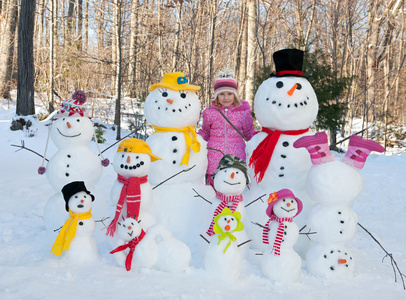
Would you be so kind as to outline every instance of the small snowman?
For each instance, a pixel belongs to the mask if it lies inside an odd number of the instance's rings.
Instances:
[[[109,163],[108,159],[101,160],[96,153],[89,149],[89,145],[92,139],[95,135],[92,121],[85,115],[86,109],[84,105],[86,101],[86,94],[79,90],[74,93],[71,98],[62,103],[59,110],[53,117],[49,126],[49,133],[44,156],[43,164],[38,170],[39,175],[45,173],[51,186],[58,192],[49,199],[45,207],[44,214],[45,225],[47,229],[55,229],[58,225],[61,219],[65,214],[63,207],[63,198],[60,190],[67,184],[74,181],[83,181],[90,190],[95,191],[95,186],[102,175],[102,165],[106,167]],[[94,216],[101,217],[107,215],[107,208],[104,197],[96,191],[96,195],[98,200],[93,210]],[[44,166],[49,136],[58,149],[54,156],[50,159],[46,169]]]
[[[355,237],[358,220],[356,213],[350,208],[351,204],[362,191],[363,187],[363,180],[359,170],[364,166],[366,159],[371,151],[383,152],[384,148],[375,142],[363,139],[358,136],[351,136],[347,153],[341,160],[336,160],[329,150],[326,132],[320,132],[313,135],[300,138],[294,143],[294,147],[306,148],[310,154],[313,165],[309,172],[306,188],[309,195],[317,204],[313,206],[309,213],[307,226],[317,234],[312,235],[312,243],[306,254],[306,263],[308,271],[317,276],[328,278],[350,279],[353,277],[355,260],[351,250],[346,245]]]
[[[92,262],[96,260],[98,256],[97,244],[93,237],[93,233],[95,229],[96,225],[91,213],[92,207],[92,203],[95,198],[87,189],[83,181],[75,181],[63,186],[62,191],[65,202],[65,208],[69,213],[70,216],[62,227],[50,252],[58,256],[62,255],[63,250],[67,251],[66,257],[72,262],[77,263],[83,263]]]
[[[214,182],[214,187],[216,191],[216,197],[211,200],[211,204],[213,216],[212,221],[206,233],[210,236],[215,234],[213,230],[214,222],[215,217],[222,212],[224,208],[228,208],[233,212],[239,212],[241,221],[243,221],[245,214],[245,206],[243,202],[243,198],[242,193],[249,181],[247,173],[247,169],[245,161],[231,154],[226,154],[220,161],[216,170],[212,177]],[[235,235],[239,244],[248,240],[245,230],[235,232]]]
[[[180,273],[185,271],[188,267],[191,260],[191,253],[188,247],[183,243],[172,237],[171,233],[161,225],[153,225],[145,233],[140,224],[140,221],[136,221],[136,218],[129,217],[118,223],[118,234],[119,238],[117,242],[118,247],[110,252],[115,255],[115,259],[120,266],[125,266],[128,272],[132,267],[137,268],[154,268],[171,273]]]
[[[251,180],[250,188],[244,195],[246,200],[250,202],[271,190],[277,190],[288,188],[301,198],[304,204],[303,213],[295,220],[300,227],[305,224],[307,207],[313,204],[305,193],[306,176],[311,165],[309,154],[303,149],[294,148],[292,143],[302,136],[308,135],[309,127],[316,119],[318,111],[318,103],[316,95],[310,83],[303,75],[302,67],[303,63],[303,51],[295,49],[284,49],[274,53],[273,58],[275,63],[276,73],[262,83],[257,90],[254,101],[255,116],[263,129],[249,141],[246,149],[248,166],[248,173]],[[266,203],[257,202],[247,208],[247,216],[262,223],[266,221],[262,212],[266,209]],[[260,228],[253,226],[247,226],[250,236],[260,236]],[[259,248],[263,248],[259,240],[254,240],[254,245]]]
[[[289,189],[282,189],[277,192],[271,193],[268,199],[268,207],[265,213],[270,217],[263,231],[263,244],[272,244],[272,248],[270,252],[264,253],[261,265],[262,270],[265,276],[272,280],[285,282],[288,281],[295,281],[299,278],[301,267],[301,257],[292,249],[299,236],[299,229],[292,219],[297,216],[302,210],[303,206],[302,201],[295,196]]]
[[[150,183],[157,187],[154,192],[153,215],[157,217],[157,222],[165,226],[175,236],[189,245],[196,244],[200,232],[204,230],[206,219],[210,213],[207,205],[198,201],[190,201],[194,196],[193,188],[207,199],[214,197],[214,189],[203,184],[207,167],[207,143],[195,131],[195,127],[199,120],[201,105],[197,93],[200,87],[189,84],[187,79],[183,73],[176,72],[163,75],[162,82],[151,85],[151,92],[146,99],[144,107],[144,112],[146,119],[155,130],[146,141],[154,153],[163,159],[151,165],[149,176]],[[195,211],[200,211],[197,219]],[[194,223],[193,229],[187,225]]]
[[[244,225],[241,221],[241,216],[239,212],[232,212],[229,208],[225,207],[214,219],[213,231],[217,234],[212,237],[209,245],[205,252],[204,259],[204,265],[206,270],[216,277],[222,279],[232,281],[237,280],[240,275],[240,268],[243,258],[243,253],[238,246],[236,237],[234,234],[244,229]]]
[[[114,236],[117,224],[120,219],[120,215],[123,216],[131,215],[137,217],[137,221],[143,220],[143,227],[146,229],[155,223],[155,218],[146,211],[152,206],[153,196],[152,188],[148,180],[148,173],[153,162],[161,159],[152,153],[150,148],[147,143],[141,140],[133,138],[123,140],[119,145],[117,152],[114,157],[113,167],[117,174],[117,179],[114,183],[110,193],[111,201],[116,207],[114,217],[107,229],[106,235]]]

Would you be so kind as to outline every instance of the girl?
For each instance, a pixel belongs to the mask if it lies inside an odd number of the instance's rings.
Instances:
[[[246,157],[245,150],[245,141],[240,135],[225,119],[218,110],[219,109],[244,136],[249,141],[255,133],[250,107],[248,102],[239,98],[238,93],[237,81],[234,77],[234,72],[229,69],[224,69],[218,73],[214,86],[214,97],[210,106],[203,111],[203,123],[202,128],[198,132],[208,144],[208,168],[206,174],[206,184],[214,185],[212,177],[216,169],[221,158],[226,154],[231,154],[237,156],[245,161]]]

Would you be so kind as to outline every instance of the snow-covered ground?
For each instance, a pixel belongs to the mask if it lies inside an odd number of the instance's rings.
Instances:
[[[86,266],[74,266],[49,253],[57,234],[46,231],[43,222],[44,207],[47,201],[54,193],[45,175],[38,175],[37,170],[42,161],[40,157],[26,150],[17,151],[11,144],[19,145],[24,139],[26,147],[43,154],[48,131],[42,122],[35,121],[31,128],[32,138],[27,131],[10,131],[10,123],[15,113],[15,105],[2,101],[0,105],[0,292],[0,299],[180,299],[406,299],[406,293],[398,276],[396,283],[389,257],[382,260],[385,254],[366,232],[358,228],[356,238],[348,245],[353,251],[356,259],[355,276],[351,281],[322,280],[309,274],[304,263],[302,267],[301,277],[298,282],[285,284],[272,282],[264,277],[258,264],[260,256],[255,256],[255,251],[251,252],[244,263],[240,279],[235,282],[227,282],[212,278],[203,268],[203,259],[194,255],[191,267],[183,274],[175,275],[155,270],[127,271],[117,265],[114,258],[108,253],[113,249],[98,226],[96,236],[100,259],[94,264]],[[361,172],[364,180],[364,190],[351,207],[358,215],[360,224],[367,228],[393,256],[402,272],[406,272],[406,153],[388,156],[371,154]],[[97,186],[107,199],[116,174],[110,165],[103,170],[103,175]],[[100,146],[102,150],[113,143],[116,133],[110,130],[105,133],[106,143]],[[112,161],[116,147],[112,148],[103,154]],[[50,142],[47,156],[52,156],[58,149]],[[90,148],[96,151],[96,145],[92,142]]]

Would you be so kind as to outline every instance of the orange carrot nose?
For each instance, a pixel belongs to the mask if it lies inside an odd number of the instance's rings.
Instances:
[[[130,226],[128,226],[128,229],[131,230],[133,228]]]
[[[226,231],[229,231],[231,227],[229,226],[231,225],[227,225],[224,227]]]
[[[71,128],[72,127],[70,123],[68,122],[66,122],[68,128]]]
[[[233,171],[231,174],[231,178],[233,179],[235,175],[235,173]]]
[[[169,99],[165,100],[170,104],[172,104],[174,101],[175,100]]]
[[[343,264],[347,263],[347,260],[345,259],[339,259],[338,262],[338,264]]]
[[[85,201],[82,199],[81,202],[82,203]]]
[[[288,206],[286,207],[290,207],[291,204],[289,203],[285,204]]]
[[[230,223],[230,220],[227,220],[227,223]]]
[[[131,159],[130,160],[130,156],[127,156],[127,158],[126,162],[129,163],[130,163]]]
[[[287,92],[289,96],[292,96],[294,92],[298,86],[296,83],[291,89]]]

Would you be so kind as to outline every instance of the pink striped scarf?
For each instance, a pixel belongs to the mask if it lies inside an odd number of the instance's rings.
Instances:
[[[280,249],[285,228],[285,226],[284,222],[293,222],[292,218],[279,218],[274,214],[273,214],[266,224],[264,229],[263,230],[263,243],[265,244],[269,244],[269,233],[270,223],[273,221],[277,221],[279,224],[276,237],[274,241],[271,253],[273,253],[276,255],[280,255]]]
[[[243,200],[243,196],[242,195],[230,196],[225,195],[221,193],[217,192],[216,196],[221,202],[215,210],[209,229],[208,228],[207,233],[210,237],[211,236],[215,234],[213,230],[214,222],[214,218],[219,214],[220,214],[225,207],[229,207],[233,213],[236,209],[239,203]]]
[[[126,199],[127,205],[127,213],[138,221],[139,212],[140,208],[141,200],[141,189],[140,185],[148,181],[147,176],[139,177],[131,177],[127,178],[118,174],[117,180],[123,184],[119,199],[117,203],[115,217],[111,222],[107,229],[106,235],[109,235],[113,237],[116,230],[117,222],[118,220]]]

